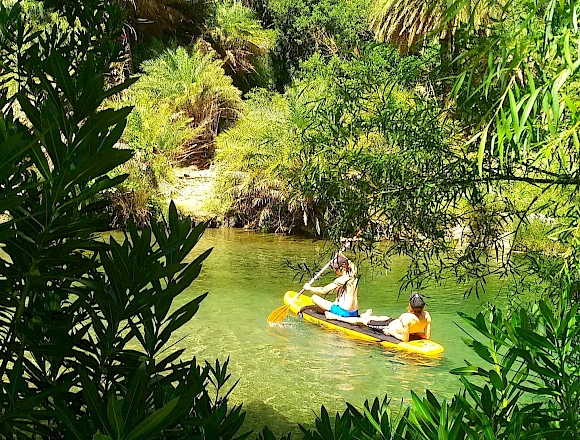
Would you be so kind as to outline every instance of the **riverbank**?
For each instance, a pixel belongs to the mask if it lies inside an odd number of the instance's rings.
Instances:
[[[197,221],[201,221],[208,222],[212,225],[217,225],[217,214],[210,209],[209,202],[214,198],[215,178],[215,174],[212,169],[200,170],[193,165],[188,167],[178,167],[173,169],[175,180],[171,193],[172,198],[180,212],[184,215],[189,215]]]
[[[190,216],[197,222],[206,222],[209,228],[232,228],[231,224],[217,208],[215,190],[216,192],[217,174],[212,167],[201,171],[195,166],[173,167],[174,182],[166,192],[169,196],[166,201],[167,206],[172,199],[182,215]],[[564,249],[550,233],[556,225],[555,219],[539,214],[530,214],[525,222],[518,227],[518,236],[514,243],[514,235],[509,232],[502,235],[498,243],[504,254],[512,250],[516,252],[538,252],[554,256],[562,253]],[[460,246],[465,246],[463,239],[467,231],[465,226],[455,226],[448,235]]]

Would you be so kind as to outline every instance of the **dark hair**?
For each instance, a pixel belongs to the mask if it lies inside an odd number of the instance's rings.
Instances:
[[[425,306],[425,302],[422,296],[417,292],[412,292],[409,300],[409,304],[410,308],[412,308],[414,312],[416,312],[420,313]]]

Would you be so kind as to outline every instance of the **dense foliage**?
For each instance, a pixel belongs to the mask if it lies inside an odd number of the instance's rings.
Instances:
[[[367,29],[367,12],[369,5],[369,0],[316,1],[312,0],[266,0],[264,14],[267,22],[271,22],[278,31],[278,37],[277,46],[274,51],[277,63],[276,69],[279,87],[291,81],[293,71],[298,67],[299,63],[317,52],[332,56],[334,54],[351,51],[370,40],[370,35]]]
[[[396,411],[385,396],[331,418],[323,406],[313,429],[302,428],[303,439],[462,439],[579,438],[580,330],[578,318],[580,244],[578,240],[578,29],[577,4],[564,0],[459,2],[265,0],[261,2],[39,1],[5,1],[0,4],[0,249],[0,436],[8,438],[242,438],[243,408],[228,406],[227,364],[187,361],[173,334],[196,314],[205,293],[176,309],[172,302],[198,275],[209,250],[189,259],[205,228],[180,217],[173,203],[163,218],[176,164],[209,167],[217,173],[216,211],[232,225],[286,232],[305,231],[334,241],[363,228],[362,250],[384,265],[394,253],[412,257],[406,284],[453,277],[479,289],[491,273],[513,277],[512,293],[532,292],[530,302],[516,296],[507,312],[493,308],[474,317],[461,316],[474,334],[464,340],[482,360],[454,370],[461,387],[450,402],[412,393],[412,404]],[[121,241],[94,234],[108,229],[109,198],[116,203],[116,223],[128,226]],[[138,52],[139,75],[127,81],[114,67]],[[259,439],[277,438],[265,427]],[[511,253],[514,247],[527,253],[516,260]]]
[[[134,157],[115,172],[128,172],[129,178],[108,194],[115,204],[113,225],[123,225],[131,214],[139,225],[145,225],[167,205],[166,201],[171,192],[171,185],[175,179],[172,167],[184,162],[194,163],[201,168],[207,168],[213,156],[215,135],[234,120],[241,105],[240,91],[232,85],[232,79],[226,74],[212,49],[205,54],[197,44],[190,51],[182,46],[164,50],[155,59],[144,62],[142,66],[143,73],[138,82],[122,96],[110,101],[110,105],[114,107],[130,105],[134,107],[120,141],[127,147],[135,151]]]
[[[222,58],[228,71],[235,76],[236,82],[243,90],[255,85],[266,86],[271,85],[273,79],[270,74],[271,62],[269,54],[275,43],[276,33],[270,29],[264,29],[252,10],[244,6],[239,2],[232,2],[225,1],[217,4],[214,24],[206,31],[206,35]]]
[[[300,165],[296,153],[299,140],[295,128],[292,123],[292,105],[286,96],[269,94],[262,90],[254,93],[246,100],[242,115],[236,125],[217,138],[215,165],[219,176],[217,194],[219,206],[215,208],[223,217],[227,218],[229,225],[287,232],[296,230],[300,225],[309,205],[305,199],[292,189],[289,181]]]
[[[2,340],[0,355],[0,437],[7,438],[143,439],[196,437],[232,439],[243,421],[241,407],[228,408],[227,364],[198,364],[196,360],[179,360],[184,349],[166,352],[175,343],[171,335],[193,317],[206,293],[175,309],[172,301],[198,276],[209,249],[188,263],[183,262],[200,240],[205,225],[193,225],[189,219],[181,220],[172,204],[167,221],[156,222],[139,232],[132,220],[122,242],[94,234],[108,229],[104,203],[95,196],[125,180],[126,174],[111,178],[106,175],[131,157],[132,151],[115,147],[125,127],[130,108],[100,110],[103,100],[127,87],[127,83],[111,89],[105,89],[105,74],[120,52],[116,40],[124,15],[112,4],[99,0],[57,4],[70,25],[64,39],[55,26],[38,34],[23,19],[19,5],[0,9],[2,72],[17,85],[17,93],[10,97],[2,89],[0,131],[0,182],[2,211],[8,215],[0,225],[0,333]],[[13,115],[16,101],[24,113],[20,120]]]

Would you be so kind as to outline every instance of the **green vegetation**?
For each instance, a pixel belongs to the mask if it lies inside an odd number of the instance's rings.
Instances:
[[[181,47],[174,50],[167,50],[153,60],[142,63],[144,73],[132,90],[139,97],[155,104],[168,104],[176,116],[190,119],[190,124],[195,130],[195,134],[179,154],[179,159],[186,160],[201,150],[201,156],[206,158],[211,157],[211,151],[207,151],[218,131],[234,119],[241,103],[239,90],[232,86],[232,79],[225,75],[220,61],[216,60],[212,51],[204,55],[196,45],[191,51]]]
[[[273,79],[270,74],[271,64],[269,53],[275,43],[276,36],[275,31],[263,28],[252,10],[237,2],[223,1],[217,5],[215,23],[206,33],[213,46],[225,62],[226,67],[230,73],[234,74],[237,80],[237,84],[245,89],[254,85],[266,86],[271,85]]]
[[[452,5],[442,1],[376,0],[372,4],[370,16],[370,26],[377,41],[387,41],[398,46],[401,52],[415,51],[430,38],[438,36],[440,40],[441,48],[447,61],[449,61],[449,51],[455,44],[457,38],[456,33],[461,32],[464,25],[469,25],[473,31],[485,33],[495,15],[499,15],[501,9],[496,1],[472,1],[456,2]]]
[[[243,419],[240,407],[228,408],[227,363],[198,365],[196,360],[177,360],[183,349],[164,355],[172,334],[195,315],[204,294],[175,309],[172,301],[198,276],[209,249],[188,263],[183,263],[202,235],[204,227],[179,218],[174,205],[170,206],[169,218],[139,232],[131,220],[123,244],[111,238],[107,244],[94,234],[108,228],[103,202],[94,199],[96,195],[124,181],[126,174],[110,178],[106,175],[132,156],[131,150],[114,148],[124,129],[131,108],[99,110],[103,101],[129,84],[106,90],[104,75],[119,52],[115,42],[123,17],[119,10],[100,0],[61,5],[61,11],[75,26],[66,39],[48,29],[43,34],[43,52],[37,42],[26,46],[1,41],[3,72],[11,74],[25,70],[29,77],[18,77],[20,89],[10,102],[4,89],[0,101],[3,110],[0,128],[0,181],[2,210],[8,212],[8,220],[1,223],[0,332],[2,339],[0,358],[0,430],[2,438],[151,439],[180,427],[183,436],[232,439]],[[0,8],[1,32],[30,41],[34,31],[20,19],[20,7]],[[31,126],[26,126],[15,120],[9,105],[17,99]]]
[[[370,34],[367,30],[367,11],[369,7],[369,0],[345,0],[335,1],[325,0],[321,1],[309,0],[265,0],[264,5],[264,16],[278,31],[278,39],[277,46],[274,52],[277,64],[278,83],[279,87],[292,81],[292,75],[299,63],[317,52],[327,55],[332,55],[344,52],[348,53],[366,42],[370,41]]]
[[[292,123],[291,106],[286,97],[278,94],[271,95],[264,90],[260,90],[249,97],[245,103],[245,107],[237,124],[217,138],[216,167],[219,178],[217,191],[221,216],[230,220],[229,225],[287,232],[300,228],[304,215],[308,210],[308,202],[292,189],[289,181],[299,168],[299,161],[296,153],[299,140]]]
[[[115,172],[128,172],[129,178],[109,194],[115,205],[114,224],[124,224],[132,213],[138,225],[148,225],[151,216],[159,213],[163,209],[174,178],[172,166],[185,161],[192,161],[203,168],[213,156],[214,138],[221,129],[228,126],[235,117],[241,104],[240,91],[232,85],[232,79],[226,75],[213,51],[203,54],[197,45],[190,50],[182,47],[166,50],[154,59],[144,62],[142,66],[143,74],[135,84],[121,98],[111,102],[114,107],[131,105],[135,107],[129,117],[127,126],[121,138],[122,144],[136,152],[132,159]]]
[[[371,438],[579,439],[580,345],[578,310],[580,271],[578,145],[578,16],[575,2],[553,0],[490,2],[423,5],[401,2],[270,0],[245,6],[236,2],[119,2],[132,12],[128,18],[117,3],[101,0],[46,2],[0,3],[0,214],[0,338],[0,435],[10,438],[130,439],[135,438],[242,438],[243,408],[228,406],[227,366],[180,359],[184,349],[165,353],[175,342],[171,335],[194,316],[205,294],[175,309],[172,302],[199,274],[208,250],[187,261],[205,228],[181,217],[172,203],[166,220],[162,218],[177,163],[216,168],[219,214],[240,226],[287,232],[305,231],[335,241],[364,227],[360,250],[387,265],[389,255],[402,254],[412,258],[405,286],[453,278],[478,292],[492,273],[517,278],[512,309],[462,317],[476,334],[464,340],[482,360],[451,372],[459,376],[461,388],[450,402],[439,400],[429,391],[395,416],[387,399],[348,409],[331,420],[323,406],[314,430],[302,429],[304,439]],[[119,44],[129,39],[152,57],[140,62],[139,75],[129,80],[108,77],[112,66],[123,61]],[[109,199],[115,201],[116,222],[127,226],[124,241],[107,243],[93,235],[108,228]],[[150,43],[139,17],[157,20],[149,33],[178,40]],[[378,39],[396,43],[370,42],[369,22]],[[523,258],[512,258],[512,249],[527,251]],[[456,227],[462,231],[461,243],[451,235]],[[258,438],[275,439],[267,427]],[[523,293],[532,293],[532,302],[523,302]]]

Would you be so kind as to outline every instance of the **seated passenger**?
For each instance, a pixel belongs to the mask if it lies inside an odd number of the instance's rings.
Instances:
[[[308,283],[304,284],[303,290],[316,293],[310,297],[316,305],[317,309],[322,312],[329,311],[335,316],[344,317],[358,317],[358,300],[357,296],[358,292],[358,283],[357,270],[354,264],[343,255],[339,255],[331,261],[331,265],[338,277],[331,283],[322,287],[313,287]],[[336,300],[332,302],[318,295],[324,296],[333,291],[337,294]]]
[[[404,342],[409,341],[410,334],[425,339],[431,339],[431,318],[429,313],[424,310],[425,304],[423,297],[418,292],[413,292],[410,297],[408,311],[400,315],[400,317],[395,319],[387,316],[372,316],[372,309],[369,309],[359,317],[344,317],[338,316],[329,312],[326,312],[327,319],[339,320],[353,324],[361,324],[373,328],[380,329],[386,335],[390,335]]]

